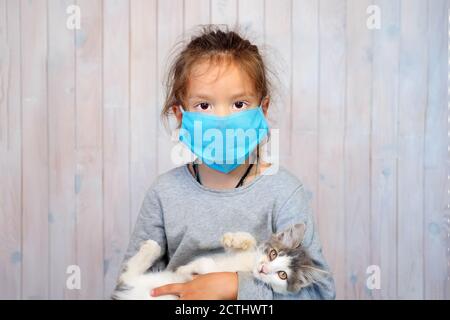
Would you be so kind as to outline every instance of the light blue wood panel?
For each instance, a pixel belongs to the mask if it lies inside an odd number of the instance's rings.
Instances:
[[[0,298],[108,298],[146,190],[158,174],[175,166],[170,157],[173,144],[159,117],[164,97],[163,83],[174,47],[201,24],[214,23],[236,26],[257,45],[278,77],[269,114],[273,128],[281,128],[281,161],[306,184],[313,194],[312,204],[325,254],[334,274],[339,298],[413,298],[448,299],[450,290],[448,255],[449,239],[447,122],[448,42],[448,0],[378,0],[374,1],[336,0],[329,1],[161,0],[96,0],[26,1],[0,0],[0,236]],[[67,265],[79,265],[81,269],[81,290],[69,290],[65,285]],[[379,265],[381,272],[381,290],[367,290],[365,270],[370,265]],[[67,6],[74,3],[81,8],[81,29],[74,31],[66,28]],[[381,29],[370,30],[366,26],[369,4],[380,8]]]

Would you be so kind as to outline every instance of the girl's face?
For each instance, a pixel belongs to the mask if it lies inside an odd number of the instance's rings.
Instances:
[[[264,114],[268,112],[269,98],[265,97],[261,103],[261,97],[255,92],[252,79],[234,63],[223,63],[211,65],[207,62],[202,62],[193,67],[187,88],[187,92],[183,107],[187,111],[202,112],[222,116],[230,115],[230,114],[253,108],[261,104]],[[178,121],[181,122],[181,112],[176,105],[173,109]]]

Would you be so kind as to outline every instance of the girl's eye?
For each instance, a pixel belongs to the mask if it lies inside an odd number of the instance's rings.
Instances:
[[[199,110],[204,111],[208,110],[209,106],[210,108],[210,104],[205,102],[203,102],[198,104],[193,108],[201,109]]]
[[[269,257],[271,261],[275,259],[277,257],[277,253],[275,249],[272,249],[269,254]]]
[[[234,103],[234,107],[237,109],[241,109],[247,106],[247,104],[243,101],[238,101]]]
[[[279,275],[280,279],[285,280],[287,279],[287,273],[283,271],[278,271],[278,277]]]

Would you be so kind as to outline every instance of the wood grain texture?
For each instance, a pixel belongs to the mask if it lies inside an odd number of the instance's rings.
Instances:
[[[49,129],[48,133],[49,145],[49,211],[48,215],[49,227],[50,264],[49,268],[50,280],[50,299],[75,298],[74,292],[66,288],[67,266],[76,264],[76,225],[74,217],[75,207],[74,178],[76,171],[75,128],[76,130],[75,95],[75,31],[65,27],[67,16],[66,10],[68,6],[74,5],[74,1],[48,1],[48,10],[49,39],[48,48],[48,83],[50,90],[48,90],[48,113]]]
[[[129,91],[130,75],[129,55],[130,15],[130,3],[126,0],[119,1],[105,1],[103,7],[104,27],[103,55],[103,162],[104,186],[103,190],[104,258],[104,298],[109,298],[112,292],[127,245],[130,234],[130,140],[130,95]]]
[[[293,114],[291,95],[292,89],[292,70],[291,65],[293,57],[292,54],[292,39],[291,35],[292,25],[292,2],[289,0],[276,1],[278,0],[265,0],[265,27],[264,39],[267,55],[272,64],[272,70],[277,74],[276,81],[276,90],[271,98],[271,119],[275,128],[285,128],[279,131],[279,138],[280,149],[284,151],[280,155],[280,160],[286,163],[292,154],[290,133],[292,126],[292,117],[289,115]]]
[[[214,24],[218,24],[227,25],[231,27],[235,26],[237,22],[237,16],[238,0],[212,0],[210,6],[210,22]]]
[[[159,117],[158,98],[159,83],[155,75],[158,71],[157,58],[157,0],[139,0],[130,2],[130,124],[130,168],[131,179],[130,232],[133,227],[146,192],[149,186],[156,177],[158,160],[157,146],[158,142],[157,135]]]
[[[0,0],[0,243],[0,298],[29,299],[108,299],[114,286],[121,261],[146,191],[158,175],[174,167],[171,156],[174,143],[159,117],[165,95],[163,82],[174,52],[203,24],[224,24],[238,30],[256,44],[276,76],[269,116],[271,127],[280,129],[280,162],[302,180],[313,195],[312,205],[324,253],[334,275],[339,299],[385,299],[402,298],[450,299],[449,263],[450,225],[448,162],[448,0],[80,0]],[[78,265],[81,270],[81,290],[69,290],[66,285],[68,265]],[[366,285],[368,265],[379,265],[381,273],[381,290],[369,290]],[[66,26],[68,5],[79,5],[81,12],[81,28],[73,31]],[[376,5],[381,11],[381,29],[367,28],[368,5]]]
[[[384,11],[381,29],[374,32],[373,41],[372,95],[371,132],[371,249],[371,259],[372,263],[379,266],[382,273],[381,282],[381,290],[373,291],[374,298],[383,299],[397,298],[397,246],[392,244],[397,244],[397,173],[398,169],[397,156],[398,91],[399,79],[400,23],[400,1],[381,0],[374,3]]]
[[[371,223],[370,219],[371,199],[371,176],[370,147],[372,96],[371,88],[372,78],[372,31],[367,28],[361,27],[365,25],[367,19],[366,8],[371,5],[371,1],[349,0],[347,4],[346,27],[347,48],[346,57],[346,101],[344,143],[344,187],[345,201],[346,285],[346,297],[353,299],[369,299],[373,291],[366,288],[366,268],[371,265],[370,256],[370,243]],[[359,259],[353,259],[355,253],[358,253]]]
[[[32,2],[23,0],[21,4],[21,44],[22,118],[22,226],[23,251],[22,267],[22,299],[47,299],[49,295],[49,225],[48,221],[49,207],[49,171],[48,114],[47,51],[48,41],[47,18],[47,1],[36,1]]]
[[[293,56],[292,63],[292,112],[291,148],[293,156],[289,158],[289,166],[299,177],[314,195],[311,205],[314,213],[318,213],[318,199],[317,195],[318,185],[318,161],[319,115],[318,111],[319,99],[319,17],[319,1],[303,0],[293,2],[292,14],[293,18],[292,35]],[[316,223],[319,216],[315,215]]]
[[[397,186],[398,222],[397,228],[398,236],[397,251],[398,270],[403,270],[398,275],[398,298],[424,298],[424,274],[423,243],[424,201],[423,195],[424,189],[424,168],[423,164],[424,152],[425,113],[427,101],[427,63],[428,47],[423,45],[427,38],[428,3],[424,1],[403,1],[401,5],[401,24],[399,78],[399,90],[398,147],[398,182]]]
[[[338,298],[346,297],[345,289],[347,285],[346,281],[347,267],[345,258],[348,248],[346,241],[347,227],[345,202],[344,183],[345,158],[344,151],[345,118],[346,108],[346,30],[346,4],[341,1],[320,1],[320,16],[319,20],[320,40],[319,83],[320,89],[319,110],[319,128],[320,132],[319,141],[318,168],[319,182],[317,194],[318,200],[318,216],[319,228],[324,248],[324,253],[333,269]]]
[[[23,258],[22,241],[22,131],[21,62],[21,40],[19,36],[21,27],[20,20],[20,2],[2,0],[0,4],[2,15],[0,22],[0,88],[1,92],[0,103],[2,110],[3,135],[0,144],[0,240],[0,288],[0,299],[20,299],[22,288],[22,265]]]
[[[157,58],[158,76],[157,81],[158,85],[157,90],[157,94],[158,98],[156,106],[163,106],[165,98],[164,83],[170,63],[180,48],[181,41],[183,40],[184,25],[183,20],[183,0],[169,0],[167,1],[158,1],[157,10],[157,35],[158,39],[157,46]],[[158,145],[156,151],[158,158],[158,163],[157,172],[160,173],[167,171],[172,167],[171,155],[171,151],[176,142],[172,140],[173,130],[175,127],[174,122],[170,122],[167,127],[158,119]],[[157,111],[160,111],[162,107],[156,107]]]
[[[209,24],[211,15],[210,14],[211,10],[210,1],[208,0],[194,0],[190,1],[188,0],[184,0],[183,5],[183,19],[184,23],[183,27],[185,36],[189,38],[192,35],[197,31],[199,26]]]
[[[447,141],[440,138],[447,134],[450,125],[448,111],[444,108],[448,101],[448,95],[446,86],[448,75],[448,32],[441,32],[447,29],[450,23],[448,15],[449,10],[448,1],[436,1],[428,0],[428,26],[427,37],[428,41],[427,104],[425,118],[424,167],[424,256],[424,297],[431,299],[450,299],[450,279],[443,277],[450,269],[448,248],[450,247],[450,209],[448,205],[448,194],[444,188],[436,192],[435,185],[449,185],[448,168],[445,164],[447,157]]]
[[[262,55],[265,56],[264,40],[265,18],[265,6],[261,5],[261,1],[257,0],[249,0],[245,1],[238,1],[237,8],[237,25],[240,32],[253,43],[258,46],[260,50]]]
[[[103,298],[104,246],[104,203],[103,134],[103,2],[99,0],[79,0],[77,1],[83,16],[81,29],[76,30],[76,171],[74,178],[74,189],[76,196],[76,212],[75,210],[77,237],[77,264],[80,268],[81,274],[81,289],[76,291],[79,298],[86,299]]]

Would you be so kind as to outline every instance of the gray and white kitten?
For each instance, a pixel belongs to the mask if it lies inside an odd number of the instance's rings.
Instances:
[[[112,295],[112,299],[127,300],[179,299],[173,295],[167,295],[156,297],[149,295],[152,289],[166,284],[186,282],[192,280],[194,274],[203,274],[215,272],[227,272],[248,271],[252,272],[253,276],[271,287],[277,293],[295,293],[317,281],[329,273],[315,265],[309,254],[302,244],[305,228],[305,224],[296,224],[283,231],[272,235],[270,239],[257,247],[253,236],[245,232],[225,233],[220,240],[226,252],[199,257],[174,271],[167,270],[145,273],[160,256],[161,248],[154,240],[148,240],[143,243],[137,253],[128,260],[120,277],[115,290]]]

